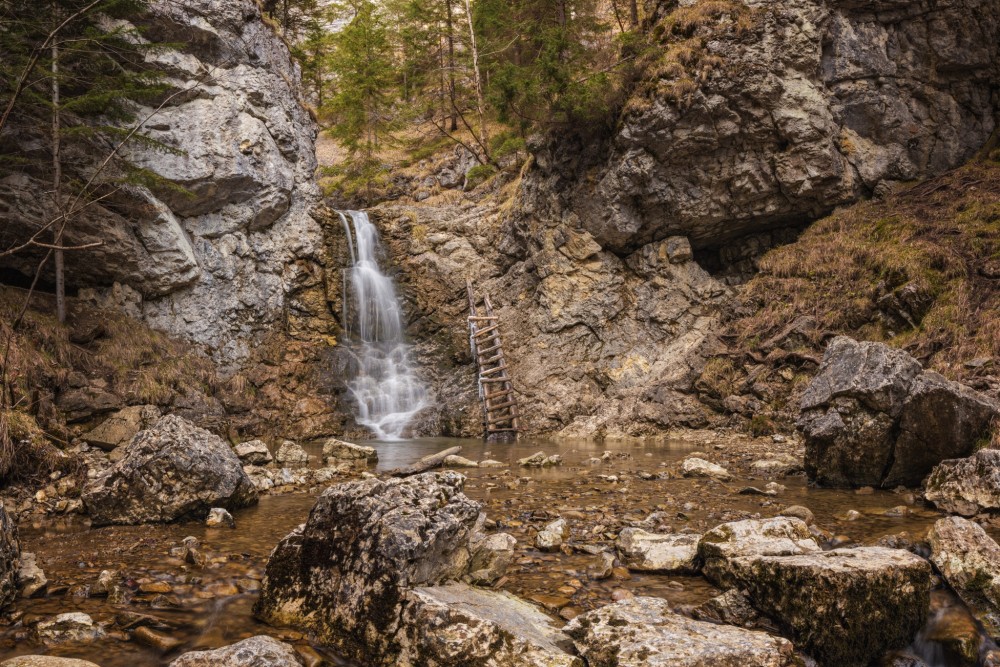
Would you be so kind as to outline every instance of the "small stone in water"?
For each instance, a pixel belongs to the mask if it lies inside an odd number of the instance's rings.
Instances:
[[[224,508],[212,508],[209,512],[206,521],[206,526],[212,528],[222,527],[235,528],[236,526],[235,521],[231,514]]]
[[[158,632],[147,627],[138,627],[133,634],[133,638],[139,643],[155,649],[163,653],[166,653],[178,647],[183,643],[180,639]]]
[[[635,596],[629,591],[625,589],[618,588],[613,591],[611,596],[613,601],[617,602],[628,599],[629,599]]]

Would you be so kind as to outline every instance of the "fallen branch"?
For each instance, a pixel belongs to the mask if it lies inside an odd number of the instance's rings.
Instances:
[[[448,456],[456,455],[462,451],[462,446],[456,446],[438,453],[424,457],[412,465],[390,471],[390,475],[394,477],[406,477],[421,473],[440,466]]]

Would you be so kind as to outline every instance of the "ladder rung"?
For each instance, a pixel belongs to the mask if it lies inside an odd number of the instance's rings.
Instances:
[[[506,378],[484,378],[480,377],[479,382],[484,383],[509,383],[511,379],[504,377]]]
[[[480,366],[481,366],[503,360],[503,354],[501,353],[489,359],[479,361]]]
[[[481,376],[492,375],[498,372],[503,371],[507,369],[507,365],[501,365],[494,368],[479,371]]]
[[[486,316],[469,316],[467,320],[473,321],[486,320],[491,321],[499,319],[497,316],[488,315]]]
[[[483,349],[478,350],[477,354],[480,356],[487,354],[501,348],[503,346],[498,342],[497,344],[491,347]]]
[[[512,393],[513,393],[513,389],[507,389],[491,394],[487,394],[483,396],[483,400],[489,401],[497,398],[501,398]]]
[[[489,432],[515,432],[521,430],[518,428],[496,428],[488,427],[487,430]]]
[[[515,399],[504,403],[493,405],[488,405],[486,410],[491,411],[498,410],[518,405]]]
[[[495,330],[499,327],[498,323],[497,325],[493,325],[477,331],[474,334],[474,336],[478,337]]]

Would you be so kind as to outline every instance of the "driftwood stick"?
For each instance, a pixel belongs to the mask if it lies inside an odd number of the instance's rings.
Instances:
[[[451,455],[456,455],[462,451],[462,446],[455,446],[435,454],[424,457],[412,465],[390,471],[390,475],[394,477],[406,477],[421,473],[434,468],[441,466],[445,458]]]

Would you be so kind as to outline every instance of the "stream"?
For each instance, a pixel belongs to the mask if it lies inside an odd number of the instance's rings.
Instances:
[[[488,518],[518,539],[518,555],[499,587],[538,603],[555,617],[568,618],[628,594],[666,597],[676,607],[699,604],[720,592],[701,577],[630,573],[618,567],[606,580],[592,577],[594,556],[581,547],[548,554],[532,548],[535,530],[559,515],[567,519],[572,527],[571,547],[612,545],[619,529],[648,519],[649,530],[703,531],[726,521],[776,514],[782,506],[803,505],[814,513],[817,525],[834,535],[829,546],[873,543],[881,537],[905,532],[918,541],[942,514],[925,506],[908,492],[810,489],[803,474],[780,477],[758,475],[749,463],[795,449],[792,444],[756,444],[749,451],[714,442],[712,433],[700,439],[612,442],[524,439],[511,445],[442,438],[365,442],[379,450],[378,473],[405,465],[423,456],[459,444],[464,457],[474,460],[497,459],[510,467],[461,469],[467,476],[466,495],[483,503]],[[257,634],[268,634],[293,643],[310,656],[326,658],[331,664],[347,664],[309,644],[299,632],[268,627],[252,619],[251,610],[269,552],[282,537],[307,518],[316,494],[300,492],[262,497],[258,505],[234,513],[237,529],[209,528],[200,523],[90,528],[82,517],[40,520],[19,526],[23,551],[34,552],[50,583],[45,597],[16,601],[13,626],[0,629],[0,660],[21,654],[40,653],[88,659],[105,667],[167,664],[182,651],[226,645]],[[44,647],[32,641],[27,628],[39,618],[72,611],[82,611],[109,628],[107,636],[93,643]],[[975,627],[970,615],[948,591],[934,591],[932,620],[914,649],[933,667],[958,665],[937,638],[941,625]],[[667,470],[695,450],[714,452],[712,459],[726,466],[735,477],[729,482],[674,476]],[[88,595],[102,570],[127,572],[134,595],[127,601]],[[131,640],[125,630],[141,622],[176,640],[176,646],[155,648]],[[189,564],[170,552],[187,536],[196,537],[207,560],[204,568]],[[563,465],[549,468],[519,468],[517,460],[539,451],[563,456]],[[740,493],[748,487],[761,488],[771,479],[786,487],[774,496]],[[313,466],[318,466],[322,447],[306,445]]]

